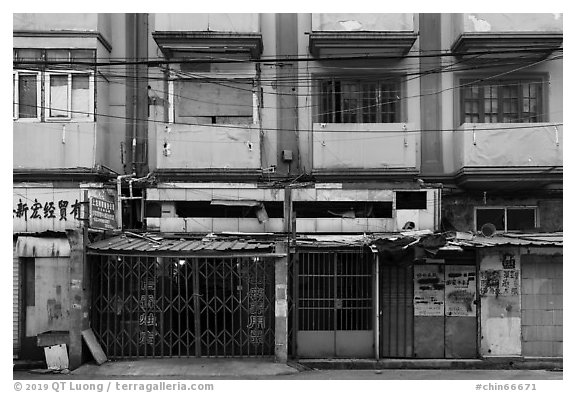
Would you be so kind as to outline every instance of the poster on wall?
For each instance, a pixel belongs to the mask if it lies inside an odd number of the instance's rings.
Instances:
[[[480,272],[480,296],[515,296],[519,295],[519,270],[509,269],[504,269],[502,270],[485,270]]]
[[[446,266],[446,279],[445,284],[446,288],[445,295],[445,316],[476,316],[476,272],[474,266],[452,265]]]
[[[444,265],[414,265],[414,316],[444,316],[444,291],[445,287],[444,272]]]

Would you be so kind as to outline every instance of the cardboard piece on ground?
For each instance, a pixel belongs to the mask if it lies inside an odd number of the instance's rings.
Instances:
[[[100,365],[106,362],[107,358],[105,354],[97,340],[91,328],[86,330],[82,331],[82,336],[85,341],[97,364]]]

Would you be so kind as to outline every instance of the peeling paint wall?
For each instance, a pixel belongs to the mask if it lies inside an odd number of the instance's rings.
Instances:
[[[384,14],[348,13],[343,14],[333,13],[328,14],[324,13],[312,14],[312,30],[315,31],[414,31],[414,15],[410,13]]]
[[[520,269],[520,251],[516,248],[492,248],[478,251],[480,266],[481,339],[480,352],[481,356],[521,356],[521,330]],[[514,268],[509,269],[504,267],[511,267],[510,260],[515,260]]]
[[[199,13],[189,14],[184,14],[174,13],[168,14],[156,13],[155,30],[160,31],[209,31],[236,32],[259,32],[259,14],[255,13],[247,13],[243,14],[231,13],[221,13],[203,14]]]
[[[34,30],[38,31],[61,30],[94,31],[98,30],[98,18],[99,14],[93,13],[15,13],[13,16],[13,30]]]
[[[522,32],[526,31],[535,32],[543,31],[550,32],[561,32],[563,29],[563,15],[551,13],[544,14],[528,13],[470,13],[466,14],[462,14],[464,32]]]
[[[69,288],[70,284],[69,275],[69,258],[35,258],[35,273],[34,281],[35,289],[34,306],[26,306],[26,320],[25,333],[27,337],[31,337],[43,332],[51,330],[68,330],[70,321],[69,298]]]

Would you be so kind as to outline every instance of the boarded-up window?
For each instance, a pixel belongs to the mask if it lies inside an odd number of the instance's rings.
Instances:
[[[252,81],[227,81],[213,80],[209,81],[179,80],[175,82],[174,96],[176,121],[184,122],[224,124],[252,123],[253,104]]]
[[[49,106],[49,110],[50,112],[49,117],[68,117],[68,99],[69,101],[68,92],[68,75],[52,75],[50,78],[50,90],[49,95],[50,99]]]
[[[91,114],[90,107],[90,92],[89,75],[85,74],[80,74],[76,75],[72,75],[72,88],[71,92],[72,98],[72,111],[71,118],[89,118]]]

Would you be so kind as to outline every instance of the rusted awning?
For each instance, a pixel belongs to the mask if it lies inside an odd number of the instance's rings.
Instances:
[[[224,257],[243,256],[254,256],[252,255],[275,257],[285,256],[285,254],[278,254],[274,252],[275,248],[275,243],[241,239],[212,239],[208,237],[192,239],[178,238],[166,238],[156,234],[152,236],[141,236],[137,237],[126,235],[117,236],[94,243],[87,246],[89,254],[115,254],[150,255],[199,256],[220,256]]]

